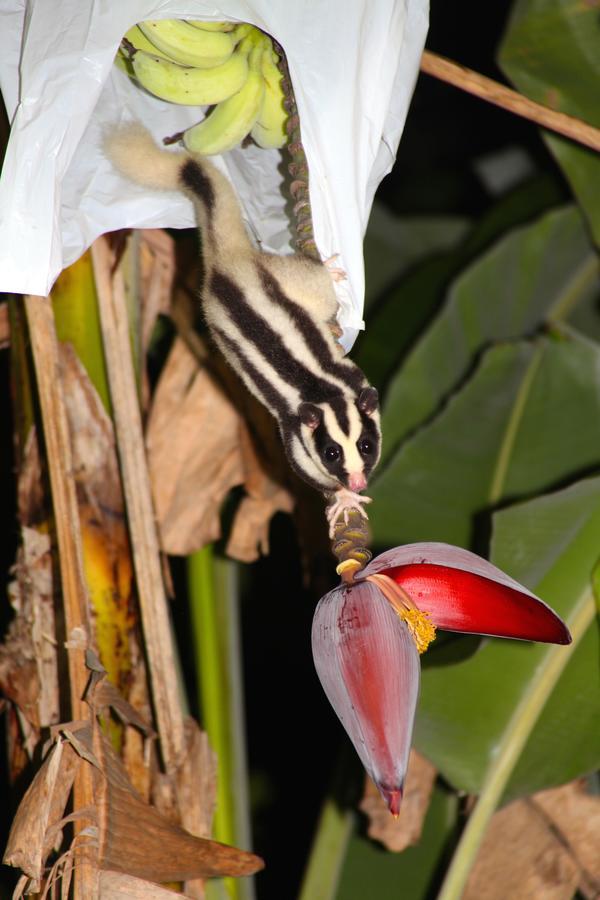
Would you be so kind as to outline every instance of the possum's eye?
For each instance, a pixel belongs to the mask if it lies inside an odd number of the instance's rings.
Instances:
[[[337,461],[340,457],[341,451],[339,446],[335,445],[331,445],[326,447],[324,451],[324,456],[329,462],[333,462]]]
[[[359,452],[363,455],[369,455],[373,453],[375,449],[374,444],[371,440],[367,439],[363,439],[358,442],[358,446]]]

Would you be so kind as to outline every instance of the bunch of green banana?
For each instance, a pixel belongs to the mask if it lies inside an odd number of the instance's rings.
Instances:
[[[158,49],[146,46],[151,43],[137,25],[126,34],[123,44],[123,54],[128,56],[132,74],[141,86],[154,95],[169,102],[186,105],[199,105],[216,104],[236,93],[245,83],[248,73],[248,65],[246,55],[238,52],[230,54],[227,60],[210,68],[201,68],[179,64]]]
[[[287,139],[285,124],[287,116],[283,103],[282,77],[277,65],[279,58],[275,52],[270,37],[248,23],[173,20],[146,20],[131,28],[123,39],[116,62],[145,90],[166,101],[182,105],[215,106],[206,119],[182,133],[185,146],[192,151],[208,155],[222,153],[240,143],[249,135],[262,148],[282,147]]]

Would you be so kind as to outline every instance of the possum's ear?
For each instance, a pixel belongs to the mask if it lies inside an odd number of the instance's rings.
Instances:
[[[315,430],[321,422],[323,417],[323,412],[319,407],[311,403],[303,402],[298,408],[298,415],[302,423],[312,430]]]
[[[368,415],[372,415],[378,408],[378,393],[376,389],[372,387],[362,389],[358,397],[357,402],[358,409]]]

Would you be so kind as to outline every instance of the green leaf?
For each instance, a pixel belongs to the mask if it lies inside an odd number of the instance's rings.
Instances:
[[[367,310],[372,302],[401,277],[407,270],[423,260],[441,252],[452,250],[464,237],[470,226],[469,220],[463,217],[443,215],[431,216],[396,216],[380,202],[375,201],[370,216],[364,243],[365,275],[366,287],[365,306]]]
[[[600,461],[600,347],[573,333],[560,340],[544,337],[531,342],[500,345],[485,352],[474,375],[450,401],[439,416],[409,439],[393,457],[372,487],[373,504],[369,512],[377,544],[391,546],[410,541],[440,540],[468,547],[472,540],[476,516],[501,502],[535,494],[571,480]]]
[[[472,793],[480,793],[502,750],[510,751],[518,728],[527,725],[518,754],[513,760],[501,790],[505,801],[565,781],[589,771],[600,763],[600,696],[589,687],[596,682],[598,642],[591,574],[599,555],[600,513],[600,478],[585,480],[564,490],[495,514],[492,561],[537,593],[557,611],[572,629],[579,622],[576,640],[569,648],[498,639],[486,639],[473,655],[455,662],[456,646],[467,642],[459,638],[433,651],[423,675],[415,738],[416,746],[435,763],[454,786]],[[531,704],[539,698],[540,687],[547,691],[532,715]]]
[[[388,213],[386,217],[387,228],[386,265],[383,261],[384,242],[379,233],[383,224],[378,216],[369,226],[365,246],[367,296],[371,298],[366,312],[367,328],[357,342],[353,356],[370,380],[382,390],[411,345],[422,332],[440,303],[452,277],[509,228],[530,220],[545,210],[565,200],[556,181],[546,176],[534,176],[522,185],[508,192],[477,223],[459,244],[462,220],[451,217],[395,218]],[[388,280],[393,270],[402,277],[389,286],[383,296],[373,297],[377,287]]]
[[[447,395],[469,371],[477,352],[493,341],[512,339],[533,333],[544,322],[558,321],[568,317],[573,310],[598,296],[598,262],[579,214],[574,207],[548,213],[532,225],[513,231],[468,268],[452,287],[445,307],[410,355],[387,392],[383,412],[384,462],[397,447],[400,440],[433,414]]]
[[[596,5],[575,0],[518,0],[513,7],[511,18],[499,54],[499,64],[521,93],[554,109],[582,119],[592,125],[600,126],[600,109],[598,105],[598,84],[600,80],[600,24]],[[594,152],[564,138],[551,136],[546,131],[545,140],[561,166],[589,220],[596,243],[600,243],[600,157]]]
[[[563,491],[502,511],[494,516],[491,552],[493,562],[537,592],[557,611],[567,619],[571,618],[578,597],[585,598],[589,615],[593,618],[592,572],[600,556],[600,478],[586,479]],[[506,787],[506,799],[571,780],[596,768],[600,763],[600,694],[591,688],[597,678],[597,666],[600,655],[600,635],[595,622],[581,634],[581,638],[531,733]]]
[[[494,520],[493,561],[541,595],[565,619],[574,640],[570,646],[539,645],[489,639],[472,658],[447,670],[432,668],[426,671],[416,743],[425,743],[452,782],[480,794],[445,879],[438,900],[453,900],[460,896],[489,820],[499,804],[519,795],[561,783],[591,771],[600,764],[600,697],[596,688],[599,641],[591,573],[597,565],[600,528],[600,477],[583,481],[563,491],[498,513]]]

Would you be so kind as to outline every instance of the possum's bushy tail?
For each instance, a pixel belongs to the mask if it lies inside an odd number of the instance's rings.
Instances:
[[[171,151],[158,147],[150,133],[140,123],[129,123],[114,130],[106,136],[103,143],[105,153],[120,173],[135,183],[155,189],[181,190],[180,173],[182,166],[189,157],[187,153]]]
[[[139,185],[153,189],[184,191],[194,200],[199,224],[203,231],[205,243],[219,241],[223,252],[237,252],[251,247],[244,225],[238,199],[228,179],[210,162],[204,157],[184,151],[176,152],[159,147],[150,133],[139,123],[135,122],[118,127],[105,137],[103,144],[105,154],[122,175]]]

